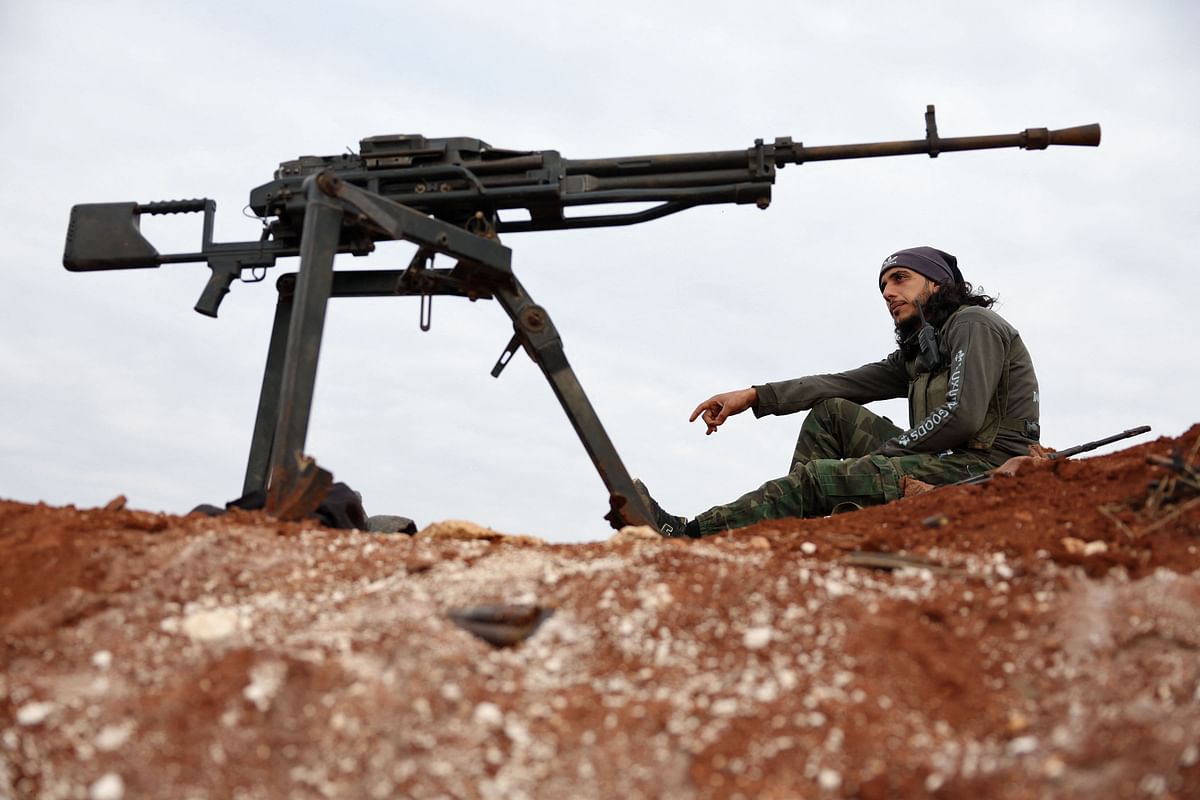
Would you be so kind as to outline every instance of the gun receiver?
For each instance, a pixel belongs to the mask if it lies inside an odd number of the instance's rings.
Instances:
[[[567,360],[559,334],[546,309],[534,303],[511,269],[511,251],[498,242],[499,233],[638,224],[701,205],[724,203],[769,205],[777,169],[806,162],[1004,148],[1044,149],[1052,145],[1097,146],[1101,138],[1098,124],[1060,130],[1033,128],[1016,134],[950,138],[939,137],[933,105],[927,107],[925,139],[809,147],[785,137],[740,150],[568,160],[555,151],[503,151],[471,137],[428,139],[419,135],[375,136],[361,140],[360,152],[333,156],[304,156],[281,164],[272,181],[251,190],[249,207],[264,223],[258,242],[213,243],[214,201],[207,199],[162,202],[81,204],[72,207],[63,262],[70,271],[152,268],[170,263],[206,262],[213,273],[194,309],[213,318],[234,279],[275,265],[277,258],[299,256],[299,272],[283,275],[242,494],[264,493],[268,513],[290,516],[313,509],[324,475],[303,453],[328,298],[356,296],[421,296],[421,328],[427,329],[434,294],[496,300],[513,322],[514,335],[491,373],[497,376],[520,347],[543,372],[610,493],[610,523],[654,526],[654,516],[636,489]],[[201,247],[196,252],[161,254],[140,232],[141,215],[203,212]],[[406,240],[419,246],[406,270],[333,270],[336,253],[368,254],[380,241]],[[568,209],[630,203],[648,205],[640,210],[567,215]],[[455,260],[452,268],[433,268],[438,253]]]

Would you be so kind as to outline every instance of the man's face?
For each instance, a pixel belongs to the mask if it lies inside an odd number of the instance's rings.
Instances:
[[[923,304],[939,289],[938,285],[922,275],[906,267],[893,267],[884,272],[880,280],[882,296],[895,325],[900,325],[916,318],[917,314],[916,302]]]

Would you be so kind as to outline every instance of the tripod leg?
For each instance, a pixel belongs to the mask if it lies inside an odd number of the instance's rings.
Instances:
[[[290,274],[281,277],[277,284],[278,297],[268,351],[242,494],[244,496],[256,491],[266,492],[271,451],[274,435],[274,425],[278,417],[284,355],[287,342],[295,288],[295,276]]]
[[[300,264],[288,329],[278,395],[280,399],[272,439],[266,511],[273,514],[302,515],[293,496],[300,494],[311,495],[309,483],[318,476],[315,465],[304,459],[303,452],[310,415],[326,309],[332,286],[333,266],[342,223],[343,208],[340,203],[324,195],[311,178],[307,183],[307,205],[301,241]]]
[[[493,295],[512,319],[517,336],[533,360],[542,370],[610,494],[610,511],[605,517],[615,529],[628,525],[648,525],[656,528],[651,514],[633,486],[633,482],[566,358],[560,337],[546,310],[534,303],[514,275],[510,285],[496,287]]]

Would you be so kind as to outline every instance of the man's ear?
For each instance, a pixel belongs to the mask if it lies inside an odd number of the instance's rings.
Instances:
[[[931,286],[930,293],[937,293],[941,287],[940,283],[934,281],[930,281]]]

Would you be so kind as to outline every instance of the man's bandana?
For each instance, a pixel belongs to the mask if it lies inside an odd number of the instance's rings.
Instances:
[[[964,280],[958,268],[956,257],[945,252],[928,246],[921,246],[901,250],[889,255],[883,262],[879,272],[880,288],[882,292],[882,275],[889,269],[897,267],[905,267],[913,270],[938,284],[959,283]]]

